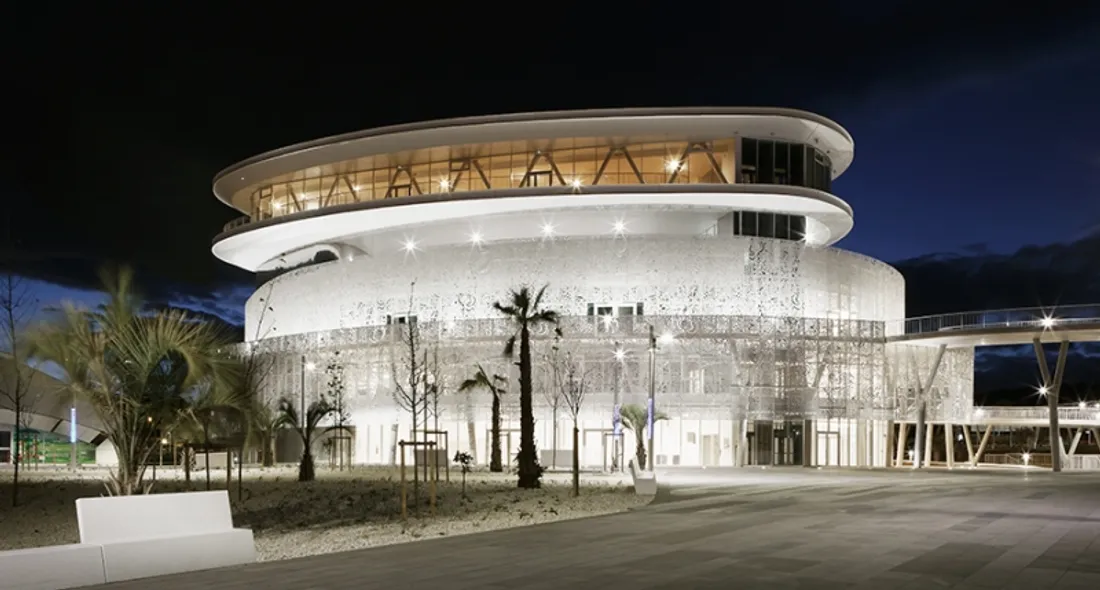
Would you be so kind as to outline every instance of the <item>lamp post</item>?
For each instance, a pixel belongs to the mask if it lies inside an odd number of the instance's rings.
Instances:
[[[651,474],[654,470],[654,439],[655,417],[655,359],[657,348],[657,342],[652,324],[649,324],[649,390],[647,414],[647,432],[648,436],[647,463],[646,468]]]
[[[614,354],[616,362],[615,367],[615,377],[613,405],[613,444],[612,471],[618,471],[621,467],[619,463],[621,445],[620,440],[622,435],[621,424],[620,392],[621,386],[622,364],[626,356],[625,352],[621,347],[621,343],[617,341],[614,343],[615,349]]]
[[[304,431],[306,424],[306,371],[313,371],[314,365],[306,361],[306,355],[301,355],[301,369],[300,414],[300,426]]]

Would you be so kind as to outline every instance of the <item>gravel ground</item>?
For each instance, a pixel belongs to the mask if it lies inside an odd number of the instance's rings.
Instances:
[[[230,484],[235,525],[253,528],[260,561],[282,559],[413,541],[433,537],[465,534],[619,512],[643,505],[649,500],[634,495],[628,475],[583,474],[580,499],[571,497],[569,473],[546,473],[542,490],[517,490],[513,474],[469,473],[465,497],[462,493],[460,473],[452,469],[450,483],[439,481],[434,517],[428,499],[428,486],[421,481],[419,512],[413,497],[412,483],[408,483],[409,520],[400,519],[400,472],[390,468],[357,468],[344,472],[319,470],[317,482],[297,483],[295,466],[245,469],[242,500],[237,500],[237,481]],[[0,550],[78,542],[74,502],[76,498],[102,495],[106,470],[86,469],[74,472],[52,469],[21,472],[20,508],[11,509],[11,469],[0,469]],[[205,489],[205,473],[196,473],[189,488],[180,470],[159,468],[154,493]],[[212,474],[212,489],[225,489],[224,473]]]

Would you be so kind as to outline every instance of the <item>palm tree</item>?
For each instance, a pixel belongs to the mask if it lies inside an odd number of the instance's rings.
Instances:
[[[275,463],[275,438],[281,422],[280,414],[274,410],[268,405],[257,399],[250,415],[251,421],[252,444],[258,445],[260,452],[260,459],[262,467],[272,467]]]
[[[54,362],[63,372],[62,380],[73,394],[89,401],[103,423],[104,433],[115,447],[119,463],[107,486],[110,494],[125,495],[149,492],[142,482],[148,457],[159,445],[161,433],[172,430],[197,387],[218,393],[232,391],[239,372],[234,362],[219,352],[227,343],[217,329],[178,310],[149,311],[134,291],[131,271],[124,269],[116,273],[101,273],[108,301],[95,310],[80,309],[69,303],[63,304],[56,317],[40,326],[34,335],[34,355],[40,359]]]
[[[477,389],[483,388],[488,390],[492,396],[491,415],[491,444],[490,463],[489,467],[491,472],[502,472],[503,470],[500,440],[501,426],[501,416],[500,412],[501,398],[506,389],[507,378],[498,374],[493,374],[491,378],[480,363],[476,365],[477,370],[472,378],[464,380],[457,391],[465,393]]]
[[[295,404],[285,397],[279,400],[279,427],[291,426],[302,440],[303,448],[299,469],[298,481],[303,482],[315,480],[315,469],[312,451],[312,446],[315,441],[319,426],[322,421],[334,413],[335,409],[323,396],[320,400],[311,403],[306,410],[305,420],[300,420]]]
[[[531,330],[541,325],[552,324],[556,327],[559,320],[558,312],[540,307],[547,286],[544,286],[532,297],[529,287],[524,286],[518,291],[512,290],[506,303],[494,302],[493,307],[513,322],[516,331],[506,341],[503,353],[506,358],[514,358],[517,341],[519,345],[519,361],[515,364],[519,365],[520,397],[520,443],[517,455],[518,471],[518,488],[539,488],[541,483],[542,469],[539,464],[534,436],[533,395],[531,341]]]
[[[648,408],[635,404],[625,404],[620,411],[620,416],[624,427],[634,433],[636,441],[636,468],[640,471],[646,469],[647,462],[646,445],[646,431],[649,421]],[[669,416],[659,411],[654,414],[654,425],[658,421],[668,420]]]

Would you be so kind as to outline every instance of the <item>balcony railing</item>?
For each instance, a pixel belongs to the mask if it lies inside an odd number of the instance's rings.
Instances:
[[[246,215],[234,219],[224,225],[222,231],[223,233],[228,232],[234,229],[251,223],[251,217]]]
[[[1050,419],[1047,407],[1018,407],[986,406],[974,408],[971,414],[973,422],[997,424],[1000,420],[1009,423],[1015,422],[1036,421],[1045,422]],[[1084,408],[1077,406],[1059,406],[1058,413],[1060,422],[1100,422],[1100,405],[1094,402],[1086,404]]]
[[[945,332],[975,330],[997,328],[1033,328],[1037,330],[1056,329],[1077,324],[1100,323],[1100,305],[1094,304],[1072,305],[1047,308],[1039,307],[976,311],[916,317],[894,323],[888,333],[899,335],[920,335]]]

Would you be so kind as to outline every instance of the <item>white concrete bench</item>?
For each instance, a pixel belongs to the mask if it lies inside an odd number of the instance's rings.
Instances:
[[[58,590],[105,583],[107,581],[104,568],[102,550],[99,545],[79,544],[72,544],[4,551],[0,551],[0,588],[7,590]]]
[[[102,546],[102,562],[107,582],[112,582],[255,562],[255,547],[251,529],[233,529],[228,492],[214,491],[77,499],[76,505],[81,544]]]

